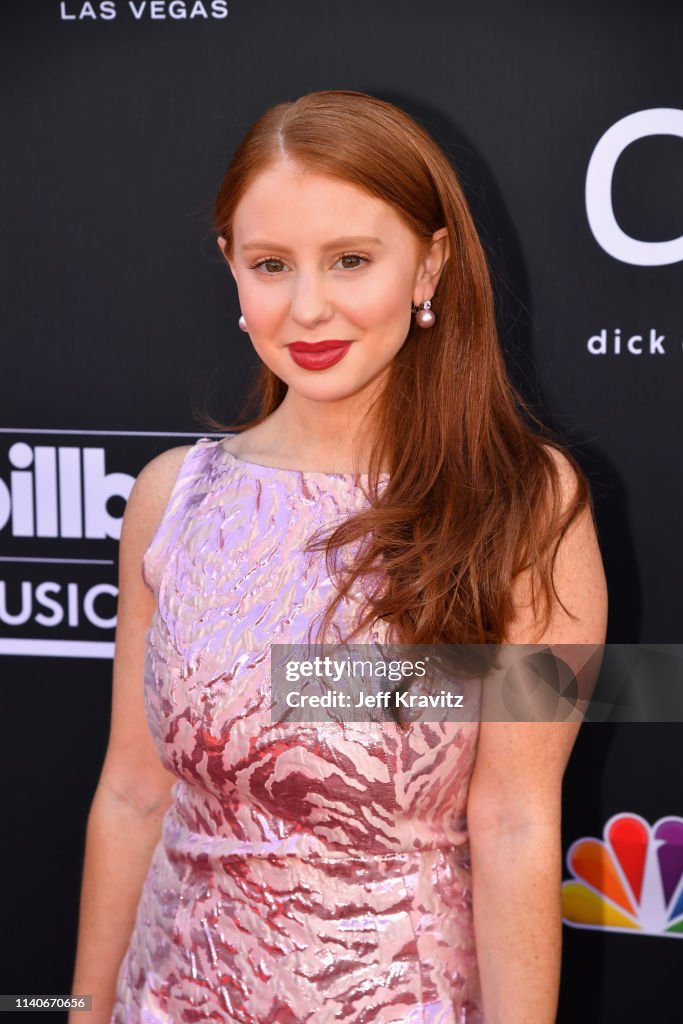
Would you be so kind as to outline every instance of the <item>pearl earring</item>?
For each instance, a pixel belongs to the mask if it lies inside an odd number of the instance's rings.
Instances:
[[[431,300],[427,300],[415,309],[414,308],[416,324],[423,329],[427,329],[433,327],[436,321],[436,316],[434,312],[431,308]]]
[[[240,315],[238,322],[238,326],[242,331],[247,332],[248,328],[246,321],[243,315]]]

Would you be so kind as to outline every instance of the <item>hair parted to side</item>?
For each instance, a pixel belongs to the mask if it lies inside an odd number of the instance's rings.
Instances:
[[[492,289],[487,262],[456,171],[435,141],[415,120],[394,105],[357,91],[315,92],[271,108],[249,130],[237,150],[217,194],[214,226],[232,252],[232,218],[238,202],[256,176],[284,156],[307,169],[352,183],[390,204],[424,241],[445,225],[451,250],[433,298],[438,321],[427,335],[414,325],[391,365],[386,388],[371,410],[375,427],[368,482],[370,506],[344,520],[326,537],[318,530],[306,549],[326,552],[327,568],[338,590],[321,618],[319,638],[325,636],[339,604],[364,578],[380,578],[374,589],[363,587],[367,600],[353,635],[328,641],[350,640],[380,619],[389,624],[389,639],[399,643],[502,644],[514,612],[510,584],[519,573],[529,568],[540,631],[548,624],[554,590],[552,569],[559,541],[583,507],[593,508],[589,484],[575,459],[542,425],[507,378],[496,329]],[[263,363],[256,384],[260,413],[249,422],[223,427],[237,433],[263,421],[281,404],[288,387]],[[551,449],[561,450],[576,475],[572,500],[563,507],[560,473]],[[338,558],[342,547],[361,541],[353,561]],[[378,472],[383,465],[390,468],[390,480],[378,494]]]

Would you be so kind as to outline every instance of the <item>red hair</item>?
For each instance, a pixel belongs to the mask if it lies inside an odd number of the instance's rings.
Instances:
[[[379,620],[390,623],[392,639],[402,643],[503,643],[514,612],[510,586],[520,571],[531,569],[533,593],[544,628],[549,620],[553,592],[552,569],[559,541],[582,507],[593,508],[589,485],[575,459],[540,423],[507,377],[497,334],[489,269],[457,172],[431,136],[403,110],[369,95],[350,91],[323,91],[272,107],[253,125],[238,148],[217,194],[214,225],[232,250],[231,224],[236,205],[255,177],[284,156],[309,170],[349,182],[390,204],[419,237],[426,240],[445,225],[451,250],[432,300],[438,322],[428,333],[413,326],[391,366],[386,388],[372,410],[375,440],[370,454],[369,507],[343,521],[329,536],[314,535],[308,550],[326,550],[327,567],[339,591],[322,616],[321,635],[328,628],[339,602],[354,588],[356,581],[381,569],[382,586],[368,596],[355,634]],[[224,428],[238,433],[263,421],[281,404],[288,386],[263,364],[253,394],[260,406],[255,419]],[[551,448],[561,450],[575,472],[576,487],[567,508],[562,507],[560,474]],[[364,538],[353,561],[340,565],[339,549]],[[377,473],[384,466],[392,474],[384,491],[377,493]]]

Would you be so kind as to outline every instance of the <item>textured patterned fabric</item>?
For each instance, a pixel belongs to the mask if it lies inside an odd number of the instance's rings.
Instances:
[[[186,455],[165,514],[144,559],[144,574],[158,601],[149,633],[144,681],[147,718],[163,764],[178,777],[141,895],[134,929],[119,971],[111,1024],[164,1024],[203,1021],[277,1024],[338,1021],[360,1024],[482,1024],[471,909],[471,881],[465,812],[479,723],[412,723],[404,734],[394,722],[271,723],[269,644],[305,642],[307,629],[333,594],[323,555],[302,552],[310,533],[367,502],[362,476],[279,469],[249,463],[229,453],[219,441],[203,439]],[[355,600],[343,603],[334,625],[342,638],[361,607]],[[387,639],[377,628],[357,642]]]

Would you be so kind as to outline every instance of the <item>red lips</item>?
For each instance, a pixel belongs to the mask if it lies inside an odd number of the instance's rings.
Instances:
[[[312,343],[297,341],[287,346],[291,357],[296,364],[302,368],[309,370],[323,370],[333,365],[342,359],[351,346],[352,341],[335,340],[327,339],[320,342]]]
[[[321,352],[347,345],[351,342],[344,340],[323,340],[323,341],[313,343],[311,342],[297,341],[287,346],[292,350],[298,352]]]

